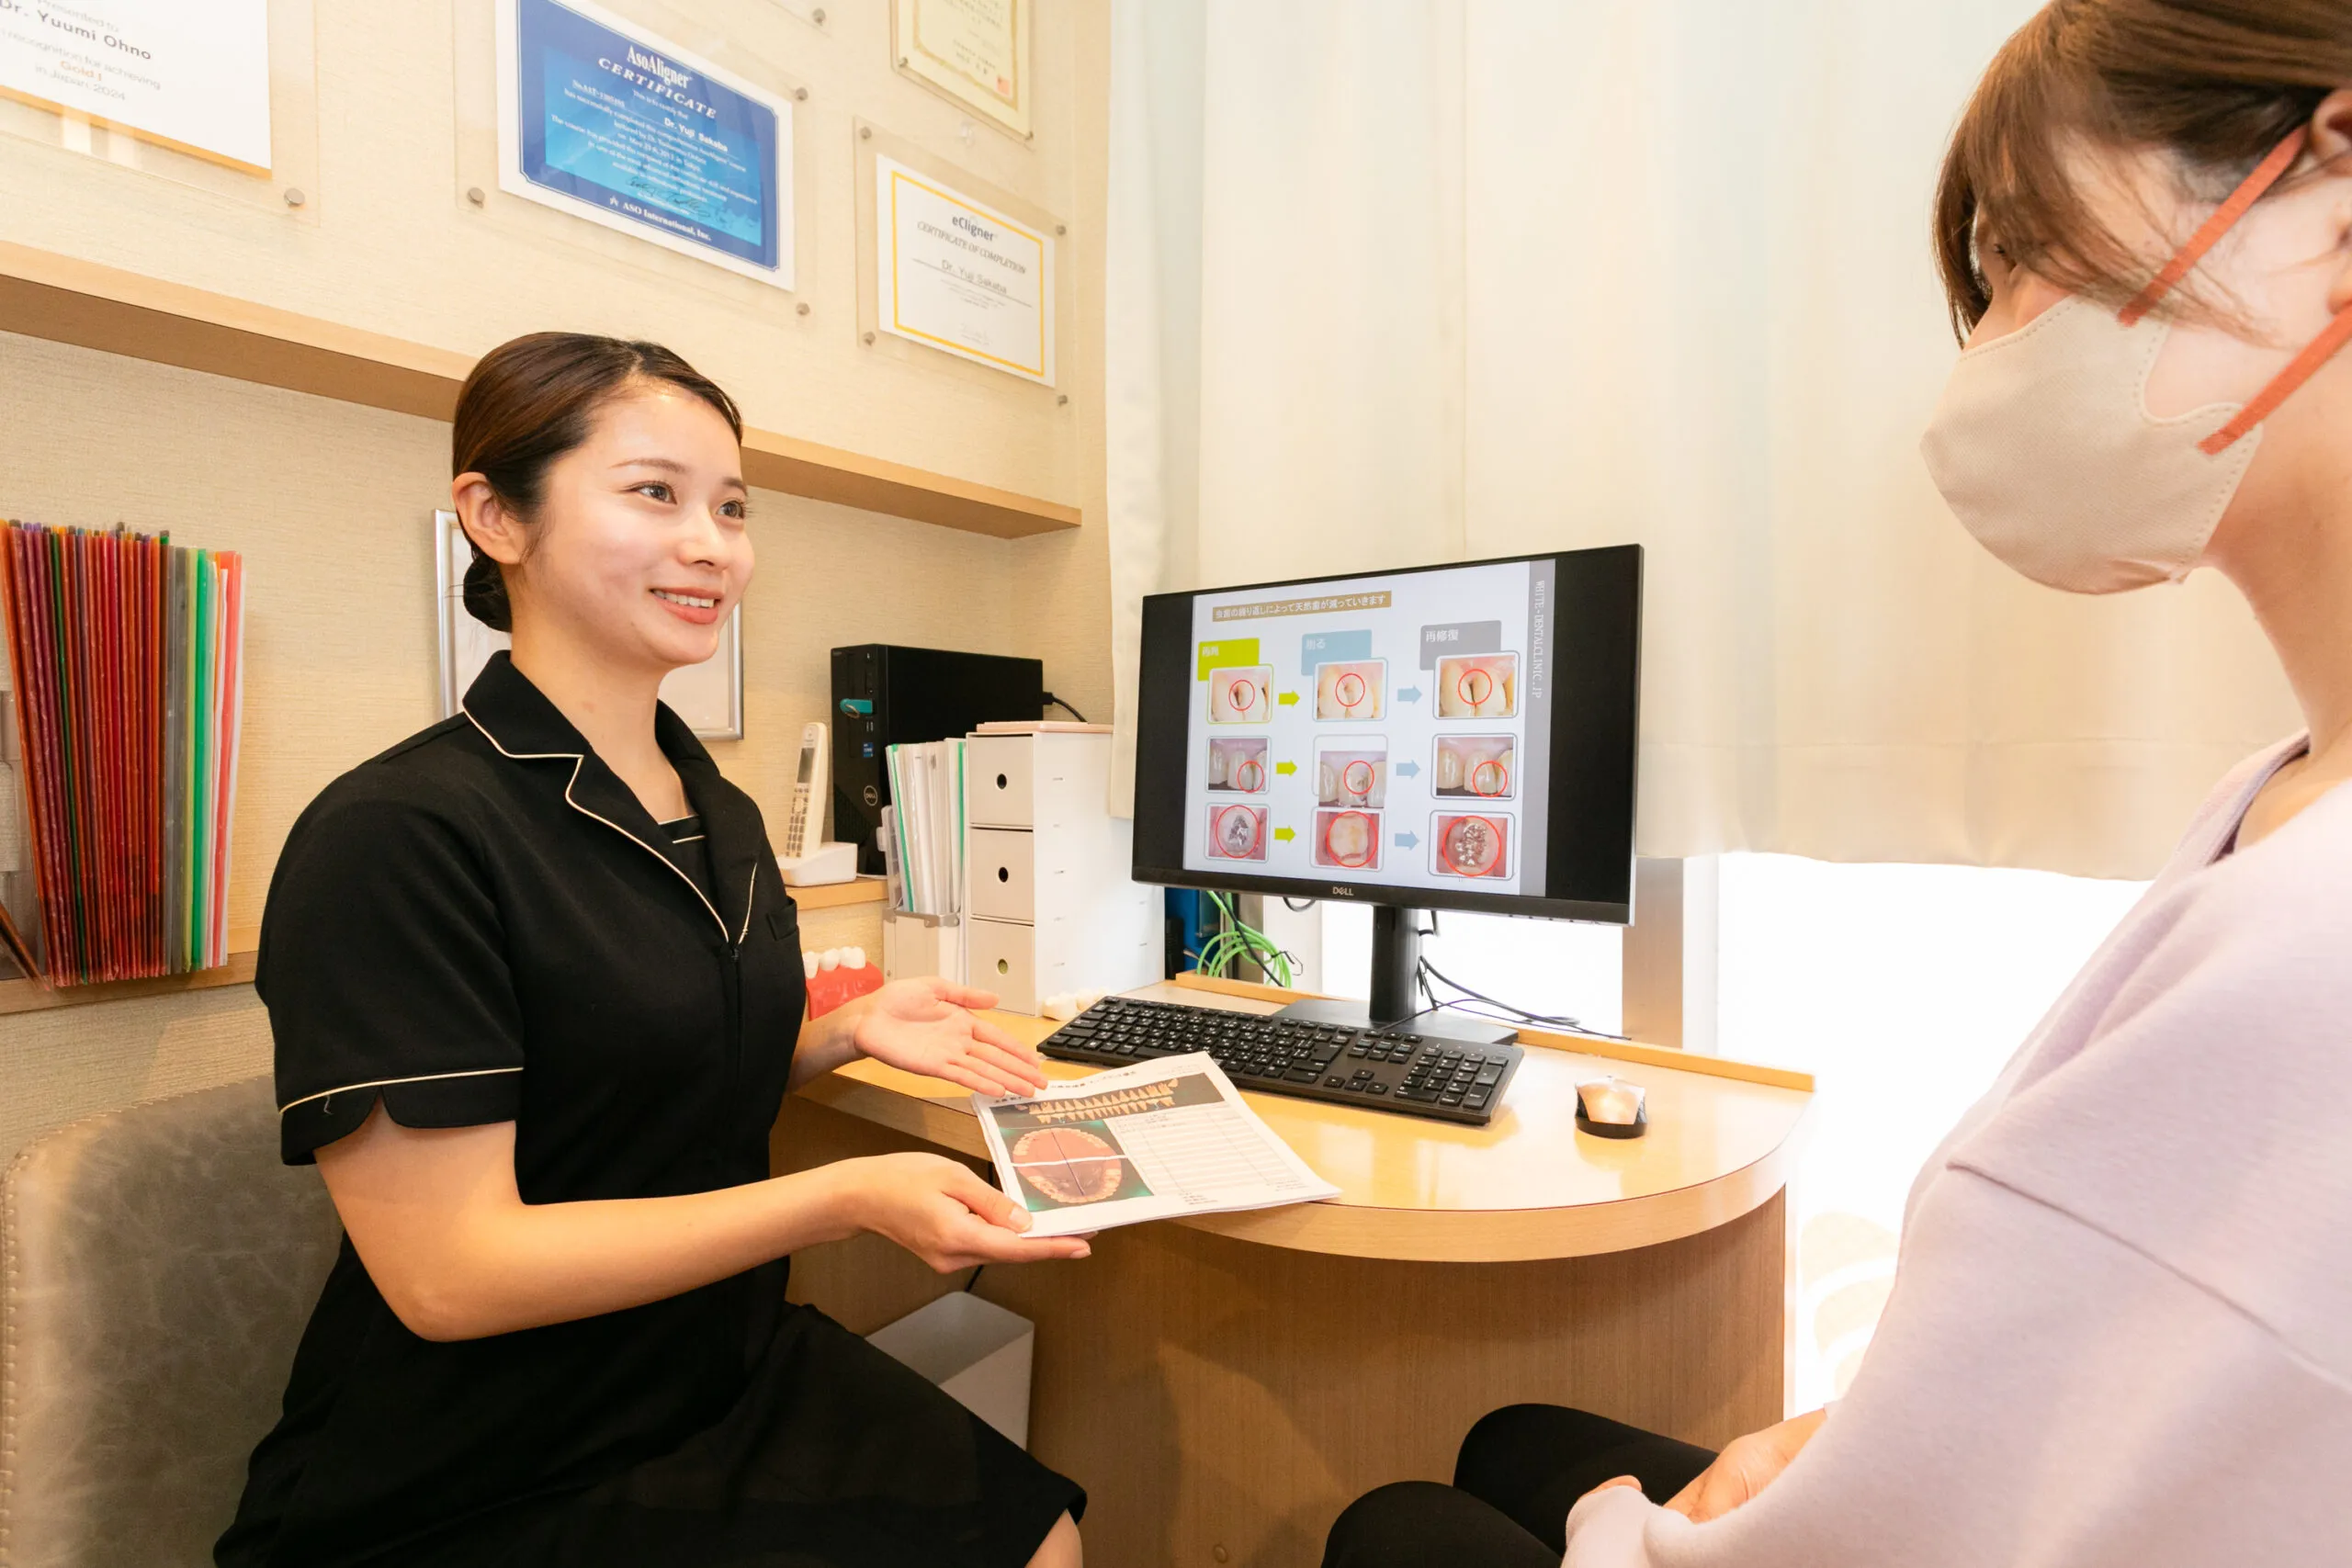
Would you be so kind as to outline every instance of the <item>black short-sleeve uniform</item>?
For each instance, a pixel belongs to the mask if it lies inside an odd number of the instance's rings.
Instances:
[[[360,1126],[378,1103],[406,1127],[514,1123],[517,1187],[527,1203],[661,1197],[762,1180],[805,1001],[797,923],[752,801],[725,780],[683,722],[660,709],[657,738],[682,777],[700,834],[658,825],[554,706],[500,653],[469,692],[462,712],[342,776],[307,809],[291,832],[268,895],[256,980],[274,1031],[283,1158],[296,1164]],[[1082,1495],[929,1384],[811,1309],[786,1304],[783,1260],[675,1297],[597,1317],[467,1341],[424,1341],[390,1310],[346,1238],[297,1352],[279,1424],[255,1450],[238,1515],[215,1551],[221,1565],[322,1568],[357,1563],[1020,1565]]]

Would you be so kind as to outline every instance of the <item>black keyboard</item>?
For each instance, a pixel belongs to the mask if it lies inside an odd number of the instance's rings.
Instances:
[[[1206,1051],[1239,1088],[1334,1103],[1365,1107],[1475,1125],[1489,1122],[1523,1055],[1517,1045],[1476,1045],[1396,1030],[1371,1030],[1219,1009],[1110,997],[1055,1031],[1039,1047],[1045,1055],[1065,1061],[1115,1066],[1175,1055]]]

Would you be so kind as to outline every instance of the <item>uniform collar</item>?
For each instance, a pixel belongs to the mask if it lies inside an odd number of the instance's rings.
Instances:
[[[636,796],[548,698],[500,650],[493,654],[460,704],[464,714],[502,755],[517,762],[569,762],[572,770],[561,787],[570,807],[612,828],[677,870],[663,846],[665,835]],[[757,865],[765,843],[763,822],[751,798],[727,781],[690,728],[665,704],[659,704],[655,717],[656,741],[678,772],[691,806],[704,823],[718,903],[714,907],[684,873],[677,872],[684,892],[708,909],[731,942],[741,942],[748,930]],[[564,776],[549,768],[551,780]]]

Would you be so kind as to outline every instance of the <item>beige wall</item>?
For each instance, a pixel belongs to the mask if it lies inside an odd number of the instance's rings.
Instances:
[[[961,111],[888,69],[888,8],[880,0],[840,0],[822,33],[763,0],[696,0],[706,52],[732,28],[811,91],[798,119],[805,288],[786,296],[497,194],[477,212],[454,184],[468,152],[453,76],[488,0],[320,0],[317,9],[319,175],[307,223],[98,161],[12,140],[0,151],[0,237],[471,354],[523,331],[553,326],[650,335],[668,342],[730,388],[756,425],[1081,506],[1081,529],[1002,542],[765,491],[754,495],[760,570],[744,604],[747,739],[713,748],[722,766],[775,816],[782,809],[800,725],[825,713],[831,646],[877,639],[1042,657],[1048,686],[1095,716],[1110,710],[1100,390],[1106,6],[1047,0],[1036,19],[1037,135],[1028,146],[964,122]],[[295,815],[329,778],[436,717],[430,513],[447,500],[447,425],[0,333],[0,515],[89,526],[122,525],[249,556],[248,723],[232,872],[232,930],[255,927],[277,851]],[[876,354],[856,341],[852,117],[861,117],[1065,219],[1063,403],[1053,393],[930,355]],[[198,1086],[266,1066],[266,1033],[250,987],[0,1018],[0,1156],[42,1128],[141,1094]],[[811,942],[878,942],[869,911],[811,917]]]

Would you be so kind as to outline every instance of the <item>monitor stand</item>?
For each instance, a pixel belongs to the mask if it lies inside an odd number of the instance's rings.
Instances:
[[[1430,1038],[1482,1046],[1505,1044],[1516,1039],[1516,1027],[1450,1010],[1419,1010],[1417,981],[1420,939],[1410,910],[1385,905],[1374,907],[1370,1001],[1308,999],[1290,1003],[1276,1017],[1361,1029],[1404,1025],[1408,1032]]]

